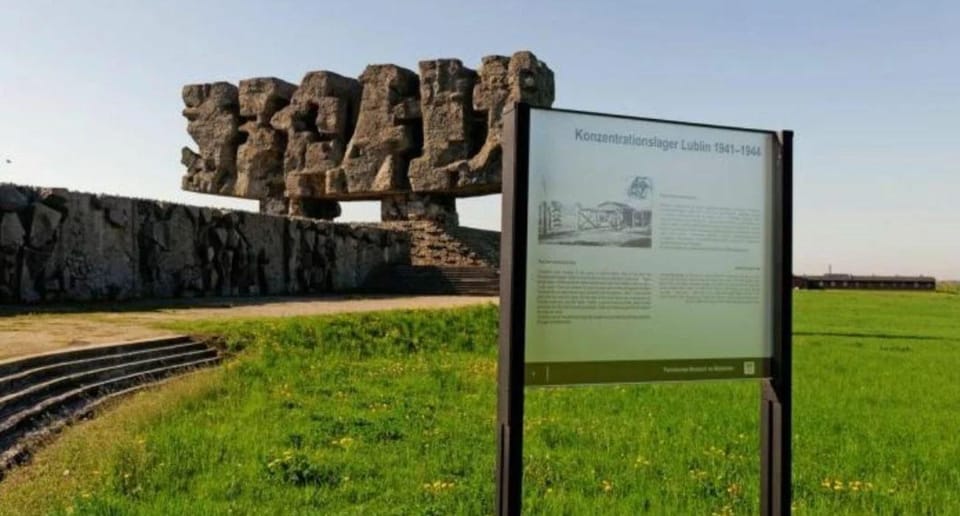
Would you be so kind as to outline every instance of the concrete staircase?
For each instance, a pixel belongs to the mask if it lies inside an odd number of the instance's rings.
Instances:
[[[221,360],[216,350],[185,336],[180,336],[80,348],[0,362],[0,478],[6,469],[27,459],[32,446],[72,421],[86,414],[105,400],[198,368],[216,365]]]
[[[363,291],[371,293],[425,295],[466,295],[497,296],[499,292],[499,272],[494,268],[471,266],[449,266],[395,265],[381,268],[372,272],[365,282]]]

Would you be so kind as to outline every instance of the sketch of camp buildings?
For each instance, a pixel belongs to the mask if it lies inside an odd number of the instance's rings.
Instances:
[[[605,201],[593,206],[585,206],[580,203],[564,203],[557,201],[545,201],[540,204],[538,219],[539,242],[543,244],[554,244],[594,246],[650,247],[652,235],[652,209],[643,208],[623,202]]]

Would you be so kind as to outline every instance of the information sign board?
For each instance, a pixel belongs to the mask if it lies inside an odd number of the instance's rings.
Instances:
[[[498,406],[497,514],[520,515],[522,497],[524,388],[528,386],[751,378],[760,380],[761,515],[789,515],[791,498],[792,358],[791,343],[792,133],[538,108],[517,104],[504,118]]]
[[[531,108],[529,112],[527,195],[526,209],[525,332],[526,385],[651,381],[678,381],[717,378],[754,378],[767,376],[772,352],[775,234],[773,230],[775,179],[779,150],[775,133]]]

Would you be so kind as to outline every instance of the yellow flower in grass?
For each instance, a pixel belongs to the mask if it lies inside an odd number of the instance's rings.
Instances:
[[[734,514],[732,505],[724,505],[717,511],[712,512],[712,516],[731,516]]]
[[[718,448],[714,446],[710,446],[709,450],[704,450],[704,455],[715,457],[719,457],[721,458],[726,456],[726,452],[722,449]]]
[[[444,492],[452,489],[455,487],[455,483],[452,481],[449,482],[441,480],[436,480],[430,483],[424,483],[422,487],[426,491],[432,494],[440,494]]]
[[[369,410],[372,412],[385,411],[390,408],[389,404],[381,402],[376,402],[369,405]]]
[[[339,439],[332,440],[330,444],[344,448],[348,448],[352,446],[354,442],[354,439],[348,436],[346,436]]]
[[[606,480],[602,480],[601,485],[603,492],[607,493],[612,492],[614,486],[613,485],[611,481],[604,479]]]
[[[728,494],[735,497],[741,495],[743,489],[741,485],[737,483],[733,483],[728,486],[726,490]]]
[[[837,492],[843,491],[858,492],[872,491],[874,488],[873,482],[858,480],[853,480],[845,481],[841,479],[834,479],[827,477],[821,481],[821,486],[825,489]]]

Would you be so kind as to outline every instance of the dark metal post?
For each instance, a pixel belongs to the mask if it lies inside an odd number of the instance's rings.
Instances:
[[[504,116],[503,139],[502,206],[500,312],[498,378],[498,413],[497,514],[501,516],[515,516],[520,514],[522,503],[522,459],[524,395],[524,326],[526,274],[527,204],[529,121],[529,106],[519,103]]]
[[[761,437],[761,514],[765,516],[787,516],[791,513],[792,490],[792,191],[793,131],[782,131],[780,135],[780,161],[774,179],[774,201],[775,232],[774,271],[775,292],[780,293],[779,299],[774,299],[773,351],[771,378],[762,380],[760,421]]]

